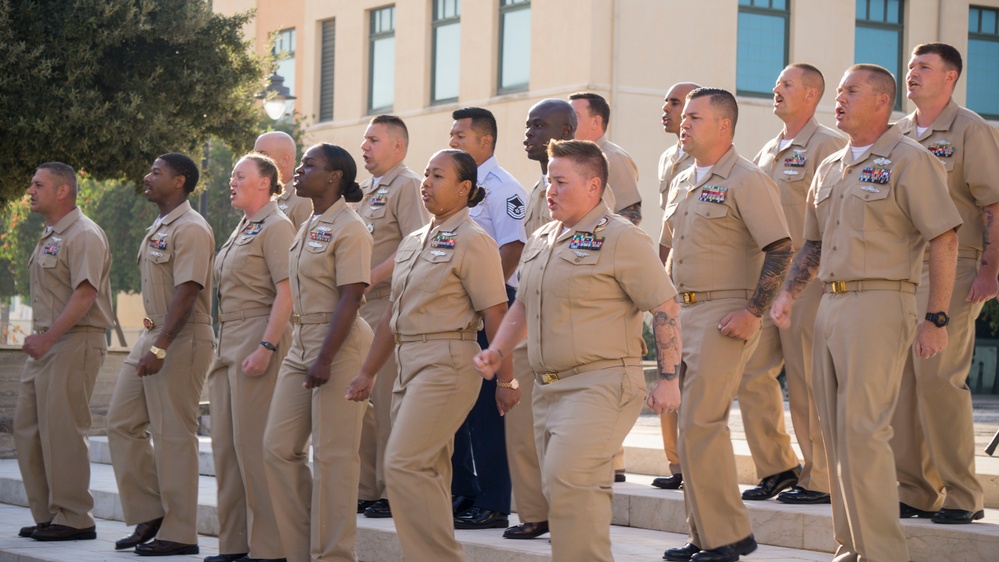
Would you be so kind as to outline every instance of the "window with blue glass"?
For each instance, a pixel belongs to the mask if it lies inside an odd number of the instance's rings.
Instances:
[[[989,119],[999,119],[999,54],[999,10],[972,6],[969,11],[968,50],[965,62],[964,74],[967,78],[967,107]]]
[[[273,37],[274,42],[272,52],[276,62],[276,73],[284,79],[283,85],[288,88],[291,95],[295,95],[295,63],[296,29],[287,29],[275,33]],[[294,115],[295,100],[286,100],[286,115]]]
[[[394,21],[395,6],[388,6],[370,11],[369,48],[369,88],[368,105],[369,113],[383,113],[391,110],[394,103],[395,53]]]
[[[458,99],[459,89],[460,42],[460,0],[434,0],[432,28],[433,47],[431,94],[431,103],[454,101]]]
[[[903,57],[903,22],[904,11],[903,0],[856,0],[855,63],[876,64],[888,69],[895,77],[898,85],[895,108],[901,110],[905,88],[901,86],[906,70]]]
[[[788,0],[739,0],[737,45],[736,86],[738,95],[759,96],[770,96],[776,79],[788,62],[789,12]]]
[[[530,0],[500,0],[499,11],[500,18],[499,35],[499,58],[498,93],[504,93],[527,90],[529,82],[531,37],[530,31],[531,21]]]

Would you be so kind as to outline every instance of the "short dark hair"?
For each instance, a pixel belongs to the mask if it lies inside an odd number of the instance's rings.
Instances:
[[[605,155],[598,145],[591,141],[577,140],[559,140],[553,139],[548,145],[548,154],[549,160],[557,157],[570,159],[585,171],[591,177],[598,177],[601,181],[601,194],[606,187],[609,174],[609,165]]]
[[[703,87],[692,90],[686,97],[688,101],[696,98],[709,96],[712,107],[721,111],[724,118],[728,118],[731,122],[732,126],[732,133],[734,134],[738,118],[738,104],[733,94],[726,90],[719,88]]]
[[[894,107],[896,97],[897,85],[894,75],[888,70],[881,66],[873,64],[856,64],[846,69],[845,75],[857,71],[865,71],[868,75],[867,83],[871,84],[876,93],[888,95],[892,107]]]
[[[455,110],[452,114],[452,119],[456,121],[463,119],[470,119],[472,128],[481,136],[489,135],[493,137],[493,141],[494,147],[498,136],[498,131],[497,122],[492,112],[486,109],[477,107],[468,107]]]
[[[584,99],[588,101],[589,107],[589,113],[591,117],[595,114],[600,116],[602,120],[602,128],[605,132],[609,124],[610,116],[610,108],[608,103],[605,98],[595,93],[589,92],[576,92],[569,96],[569,101],[580,99]]]
[[[409,138],[408,129],[404,121],[399,117],[392,115],[378,115],[371,119],[369,123],[370,125],[379,124],[384,124],[387,128],[395,130],[408,146]]]
[[[173,171],[175,176],[180,175],[185,177],[184,191],[188,194],[192,193],[195,189],[198,183],[200,176],[199,170],[197,165],[191,158],[184,154],[175,152],[159,155],[158,159],[163,160],[169,167]]]
[[[937,42],[931,42],[918,45],[913,49],[912,55],[916,56],[930,54],[937,54],[948,68],[956,71],[959,78],[963,70],[963,60],[959,51],[954,47],[948,44]]]
[[[44,169],[47,170],[56,177],[59,185],[66,184],[71,188],[71,192],[75,196],[78,190],[77,177],[74,169],[70,166],[61,162],[47,162],[37,166],[36,171]]]
[[[803,81],[806,88],[813,87],[818,90],[818,97],[821,98],[824,93],[825,83],[823,73],[815,66],[808,63],[790,63],[787,68],[796,68],[803,71]]]
[[[477,171],[478,167],[473,157],[465,151],[450,148],[438,151],[434,156],[441,155],[447,155],[453,161],[459,182],[470,181],[471,187],[468,196],[468,201],[467,206],[470,208],[477,206],[486,196],[485,189],[478,185],[477,176]]]
[[[356,162],[348,152],[340,146],[329,143],[320,143],[311,148],[321,149],[326,162],[324,168],[327,172],[337,170],[342,172],[340,189],[345,201],[352,203],[361,201],[363,197],[363,192],[356,181]]]

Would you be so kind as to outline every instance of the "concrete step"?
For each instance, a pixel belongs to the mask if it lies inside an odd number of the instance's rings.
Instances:
[[[683,492],[660,490],[650,486],[651,476],[630,474],[628,482],[615,485],[613,502],[615,554],[618,560],[659,559],[664,549],[682,545],[687,531],[683,502]],[[776,560],[826,560],[834,548],[830,506],[788,506],[772,501],[748,502],[748,507],[755,535],[760,542],[769,546],[761,551],[774,554]],[[993,559],[999,544],[999,512],[987,509],[985,521],[963,526],[942,526],[923,520],[904,520],[903,527],[907,536],[911,558],[915,562],[945,559],[968,561]],[[458,536],[472,560],[527,562],[550,559],[547,541],[510,541],[502,539],[499,530],[459,531]],[[358,552],[366,554],[364,560],[399,560],[401,556],[391,521],[359,518]],[[112,467],[108,465],[92,464],[91,488],[95,498],[94,516],[104,519],[121,520],[122,515]],[[198,532],[211,537],[218,533],[215,478],[202,476],[199,481],[199,509]],[[0,503],[24,505],[26,500],[16,460],[0,460]],[[19,527],[31,519],[26,515],[14,523]],[[472,552],[483,552],[472,558]]]

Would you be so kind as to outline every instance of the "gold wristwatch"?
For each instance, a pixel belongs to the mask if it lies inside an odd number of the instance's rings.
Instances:
[[[163,360],[167,357],[167,350],[154,345],[151,346],[149,351],[158,359]]]
[[[504,388],[515,389],[513,390],[519,389],[520,385],[518,379],[514,378],[508,383],[501,382],[497,378],[497,386]]]

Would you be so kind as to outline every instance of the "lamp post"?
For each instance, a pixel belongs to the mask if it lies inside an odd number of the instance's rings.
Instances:
[[[264,91],[260,92],[255,95],[256,99],[264,100],[264,109],[268,116],[273,120],[280,120],[286,113],[286,101],[296,99],[296,97],[290,94],[289,88],[284,85],[284,78],[274,70],[268,79],[268,84]]]

